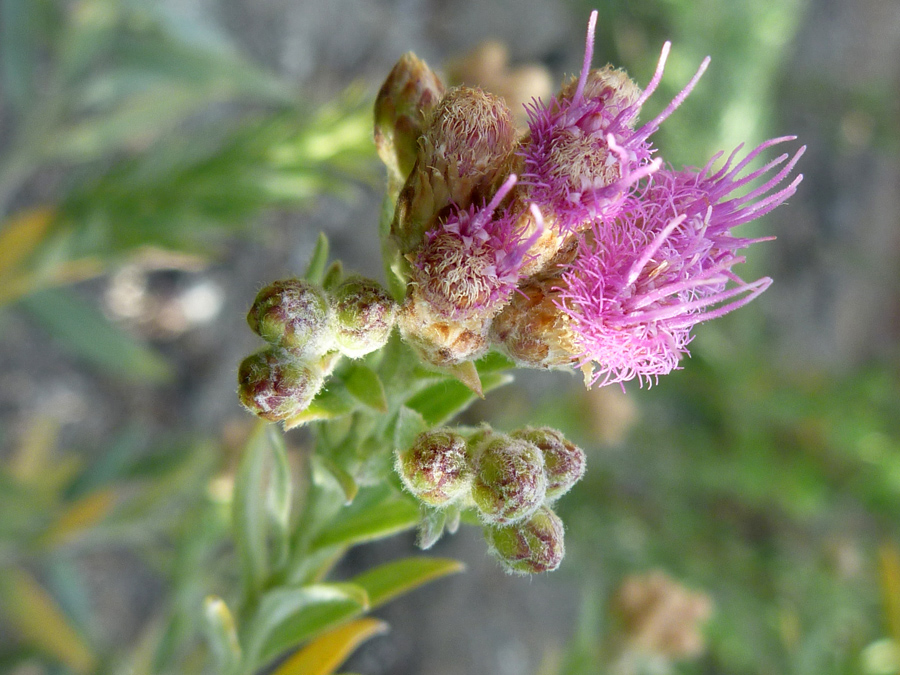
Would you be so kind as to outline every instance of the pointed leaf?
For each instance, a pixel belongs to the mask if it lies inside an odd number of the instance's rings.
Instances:
[[[216,596],[208,596],[204,602],[204,614],[206,631],[211,650],[218,665],[218,672],[226,673],[234,669],[241,661],[241,648],[238,640],[236,626],[232,614],[224,601]]]
[[[0,606],[10,625],[29,643],[58,659],[76,673],[93,673],[98,661],[86,643],[72,626],[55,601],[28,573],[20,569],[6,569],[0,579]]]
[[[263,484],[266,466],[271,450],[270,442],[265,423],[259,422],[249,440],[235,480],[232,508],[232,524],[235,543],[241,565],[243,588],[248,597],[253,597],[260,592],[268,573],[267,535],[268,531],[265,494]]]
[[[56,210],[48,207],[38,207],[17,214],[8,219],[0,231],[0,278],[9,277],[15,270],[38,246],[44,239],[56,215]]]
[[[329,254],[329,241],[324,233],[320,232],[306,271],[304,277],[309,282],[315,284],[322,284],[324,275]]]
[[[483,389],[479,374],[475,364],[469,361],[446,368],[449,373],[479,397],[483,399],[484,397]]]
[[[318,584],[301,587],[280,587],[267,592],[261,599],[259,607],[246,635],[245,666],[255,669],[284,651],[319,633],[368,609],[369,605],[366,591],[358,585],[347,583],[334,584]]]
[[[370,638],[388,632],[388,626],[385,622],[372,618],[363,618],[325,633],[289,658],[275,671],[273,675],[331,675],[350,655],[358,646]]]
[[[290,532],[290,519],[292,500],[292,486],[290,469],[282,436],[275,425],[267,425],[268,442],[271,453],[271,473],[268,487],[267,504],[273,532],[273,545],[275,549],[273,567],[280,567],[286,560],[289,552]]]
[[[401,560],[385,564],[355,577],[351,582],[365,589],[369,597],[370,609],[374,609],[381,605],[430,581],[452,574],[459,573],[465,569],[465,565],[459,561],[445,558],[411,557]]]
[[[420,514],[418,506],[410,500],[403,498],[396,498],[365,509],[356,514],[336,522],[315,539],[312,546],[313,550],[334,546],[350,546],[361,543],[385,538],[413,528],[419,522]]]
[[[396,450],[404,450],[411,447],[416,437],[420,434],[428,430],[429,426],[423,417],[421,413],[406,406],[402,406],[399,411],[394,434],[394,445]]]
[[[118,500],[117,491],[111,488],[107,488],[90,493],[72,503],[68,507],[50,527],[41,538],[41,544],[48,547],[56,546],[63,543],[70,538],[100,522],[111,512]]]
[[[341,261],[335,260],[328,268],[324,276],[322,284],[326,291],[332,291],[343,281],[343,267]]]
[[[345,379],[346,388],[352,396],[365,405],[379,412],[387,412],[388,405],[383,384],[376,373],[370,368],[362,364],[353,364],[349,373]]]
[[[407,406],[419,412],[427,423],[432,426],[445,424],[470,405],[476,398],[476,394],[460,382],[452,381],[445,381],[430,386],[415,395],[407,401]],[[482,379],[483,390],[486,393],[513,380],[511,375],[503,373],[488,373]]]
[[[311,461],[317,465],[315,469],[328,472],[340,486],[345,496],[345,504],[348,505],[352,503],[359,491],[359,487],[354,478],[329,458],[321,455],[314,455]]]
[[[439,540],[444,531],[447,519],[447,514],[443,510],[427,508],[422,506],[422,514],[417,533],[416,544],[421,550],[428,550]]]
[[[326,384],[326,388],[320,391],[307,409],[301,413],[289,419],[284,422],[284,429],[289,430],[312,421],[329,420],[348,414],[358,407],[356,401],[344,387],[337,382],[333,381]]]

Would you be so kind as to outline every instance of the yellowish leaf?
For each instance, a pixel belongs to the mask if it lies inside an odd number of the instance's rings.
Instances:
[[[32,272],[21,271],[16,276],[4,280],[0,287],[0,305],[12,302],[22,297],[47,288],[75,283],[97,276],[103,272],[105,268],[100,260],[88,258],[60,263],[50,271]]]
[[[31,419],[10,462],[10,472],[20,483],[30,483],[40,481],[51,466],[50,455],[56,445],[60,425],[59,421],[49,416],[38,416]]]
[[[56,213],[55,209],[48,207],[38,207],[21,212],[11,217],[0,231],[0,278],[6,277],[28,257],[37,247],[43,239],[49,228]]]
[[[371,637],[385,633],[389,628],[385,622],[372,618],[364,618],[344,625],[325,633],[289,658],[275,671],[274,675],[331,675],[349,656],[358,646]]]
[[[880,571],[883,600],[889,634],[896,642],[900,642],[900,552],[894,544],[886,543],[881,546],[880,555]]]
[[[49,546],[57,545],[74,535],[89,528],[106,517],[115,505],[118,496],[113,489],[106,489],[92,492],[73,503],[51,526],[42,539],[42,544]]]
[[[11,569],[0,580],[0,605],[7,616],[10,624],[28,643],[52,655],[76,673],[91,673],[97,665],[97,660],[80,635],[76,632],[51,596],[23,569]]]

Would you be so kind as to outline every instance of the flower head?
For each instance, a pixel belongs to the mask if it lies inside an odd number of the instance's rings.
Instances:
[[[723,315],[753,300],[771,284],[769,277],[746,283],[731,268],[745,259],[736,252],[757,240],[735,237],[730,229],[767,213],[792,195],[803,176],[798,176],[787,186],[772,192],[788,175],[805,149],[801,148],[785,165],[786,153],[755,171],[741,175],[746,166],[764,150],[791,137],[768,140],[735,164],[737,149],[717,172],[711,172],[719,153],[701,171],[658,170],[643,189],[627,196],[617,217],[594,220],[590,231],[581,239],[579,254],[562,274],[557,305],[569,318],[568,328],[574,333],[581,365],[593,363],[592,383],[608,384],[637,378],[644,380],[672,371],[686,352],[692,326]],[[735,191],[765,176],[784,163],[775,174],[744,195],[732,196]]]
[[[429,303],[437,315],[449,318],[464,319],[477,314],[488,315],[495,313],[509,298],[519,280],[519,271],[528,259],[528,251],[542,232],[540,213],[535,210],[534,217],[539,225],[529,236],[521,225],[518,212],[514,208],[498,211],[499,205],[512,189],[517,179],[514,173],[507,179],[488,204],[480,208],[457,209],[446,221],[429,231],[415,261],[412,277],[422,298]]]
[[[629,188],[661,167],[661,160],[650,160],[654,151],[648,140],[662,122],[683,102],[707,67],[708,57],[687,85],[656,118],[635,130],[636,118],[642,106],[659,84],[671,44],[665,43],[654,75],[643,93],[622,71],[607,67],[597,70],[590,70],[597,13],[593,11],[589,23],[583,67],[578,82],[570,82],[547,104],[537,101],[529,109],[529,138],[520,151],[524,164],[523,181],[528,187],[528,197],[553,218],[561,233],[570,233],[582,229],[595,219],[605,217],[618,210]]]

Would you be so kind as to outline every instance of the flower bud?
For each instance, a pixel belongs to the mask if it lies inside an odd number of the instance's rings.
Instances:
[[[384,82],[377,96],[374,109],[375,123],[375,143],[379,156],[387,167],[391,181],[400,184],[406,179],[414,165],[418,148],[417,141],[424,131],[425,121],[444,94],[445,89],[440,79],[426,64],[409,51],[401,57]]]
[[[404,485],[416,498],[429,505],[437,507],[446,506],[463,496],[469,489],[471,482],[471,470],[466,452],[466,441],[462,435],[447,429],[437,429],[420,434],[409,449],[397,453],[396,469],[402,480]]]
[[[529,442],[498,434],[487,438],[476,451],[474,466],[475,474],[472,486],[472,498],[484,522],[491,524],[506,524],[522,520],[535,512],[545,499],[546,481],[542,454],[538,448]]]
[[[512,295],[510,303],[494,318],[489,338],[521,366],[536,368],[552,368],[572,365],[575,359],[580,353],[574,341],[574,335],[569,327],[569,316],[556,305],[560,300],[557,287],[561,282],[557,277],[528,282]]]
[[[471,204],[486,203],[513,169],[515,161],[516,132],[509,109],[499,97],[474,88],[459,87],[449,90],[430,116],[425,132],[420,140],[416,163],[399,196],[391,229],[401,252],[405,254],[417,249],[437,215],[452,204],[459,209],[467,209]]]
[[[327,298],[323,290],[316,286],[300,279],[289,279],[274,282],[259,292],[247,316],[247,321],[251,329],[271,344],[284,348],[301,357],[322,354],[329,349],[330,336],[329,325],[329,307]]]
[[[398,306],[384,289],[374,281],[359,276],[355,276],[346,280],[336,288],[333,295],[332,304],[334,315],[334,338],[340,351],[351,358],[357,358],[381,348],[386,344],[396,320]]]
[[[398,318],[398,324],[403,338],[417,353],[426,362],[438,367],[448,367],[476,359],[487,352],[489,346],[486,337],[487,321],[480,317],[464,320],[451,320],[436,316],[428,302],[422,299],[417,287],[413,287],[411,294],[401,309]]]
[[[545,479],[547,483],[546,492],[546,501],[553,501],[569,491],[573,485],[581,479],[585,471],[586,459],[583,450],[566,440],[559,431],[547,427],[535,428],[528,427],[511,433],[511,437],[530,442],[540,449],[543,454]]]
[[[299,413],[307,408],[322,386],[324,379],[322,372],[316,367],[303,363],[284,351],[270,348],[247,357],[241,364],[238,371],[238,395],[242,405],[257,416],[270,421],[282,421]]]
[[[508,572],[523,575],[555,570],[564,558],[564,527],[559,517],[549,507],[541,507],[526,522],[500,527],[485,527],[485,535],[491,550]]]

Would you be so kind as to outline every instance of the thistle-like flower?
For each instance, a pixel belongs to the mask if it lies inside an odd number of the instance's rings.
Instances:
[[[723,315],[753,300],[769,286],[772,280],[766,277],[747,283],[732,271],[732,267],[745,259],[736,252],[761,239],[736,238],[730,230],[769,212],[794,193],[802,175],[780,190],[774,190],[789,174],[805,149],[801,148],[791,159],[786,153],[755,171],[742,175],[743,170],[763,151],[792,137],[768,140],[735,164],[737,149],[717,172],[712,167],[722,156],[718,154],[700,171],[659,170],[642,189],[628,196],[616,218],[596,219],[587,235],[581,238],[578,256],[565,269],[556,290],[556,304],[568,319],[566,324],[574,339],[576,361],[583,366],[593,363],[590,383],[608,384],[637,378],[646,381],[673,370],[687,350],[692,326]],[[743,195],[733,196],[734,192],[765,177],[764,182]],[[767,175],[783,164],[772,176]]]
[[[512,173],[486,206],[457,210],[439,225],[428,232],[424,243],[415,260],[412,278],[420,295],[431,307],[435,314],[444,318],[465,319],[475,316],[489,317],[496,313],[509,299],[519,280],[519,272],[529,257],[529,250],[543,232],[542,217],[535,207],[531,213],[538,226],[526,237],[519,215],[512,207],[498,213],[499,206],[515,185],[517,177]]]
[[[537,101],[529,109],[529,137],[520,150],[524,163],[523,184],[527,186],[527,198],[539,207],[563,234],[579,231],[596,219],[609,217],[617,212],[630,188],[663,165],[660,159],[650,159],[654,151],[647,140],[689,94],[707,67],[709,59],[705,59],[694,76],[685,87],[656,118],[636,129],[635,122],[643,105],[660,83],[671,43],[665,43],[654,75],[643,92],[621,71],[608,67],[591,71],[591,64],[597,14],[594,10],[589,21],[583,67],[578,82],[569,82],[547,105]]]

